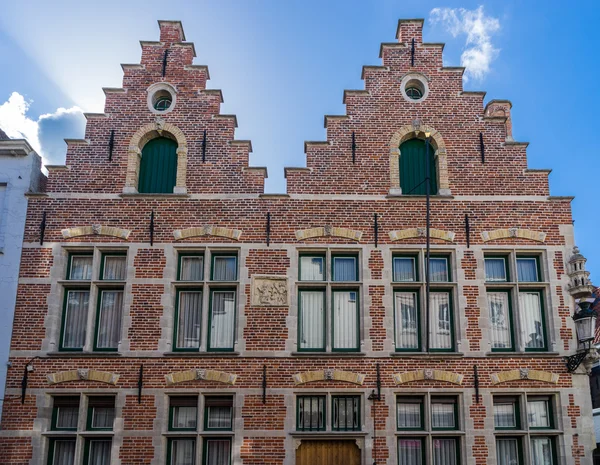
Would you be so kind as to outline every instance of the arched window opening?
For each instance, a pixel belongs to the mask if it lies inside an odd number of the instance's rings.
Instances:
[[[400,174],[400,186],[403,195],[426,195],[427,191],[426,184],[427,151],[426,142],[423,140],[414,138],[401,143],[400,150],[399,168]],[[434,195],[438,193],[437,180],[437,169],[435,161],[435,148],[430,144],[428,150],[429,158],[430,194]]]
[[[177,142],[171,139],[163,137],[159,137],[151,140],[143,147],[139,174],[138,193],[173,193],[176,184],[177,168]]]

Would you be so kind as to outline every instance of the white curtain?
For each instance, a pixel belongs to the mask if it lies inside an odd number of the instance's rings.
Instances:
[[[357,313],[358,297],[358,293],[354,291],[335,291],[333,294],[333,349],[358,349],[358,317]]]
[[[397,405],[397,429],[418,429],[422,428],[421,415],[421,402],[411,402],[407,403],[399,402]]]
[[[56,429],[72,429],[77,428],[78,420],[78,414],[79,406],[60,406],[57,408]]]
[[[498,438],[496,441],[496,445],[497,465],[519,465],[518,452],[518,440],[514,438]]]
[[[532,437],[530,441],[531,449],[532,465],[554,465],[552,450],[552,440],[548,437]]]
[[[506,349],[512,347],[509,308],[509,296],[508,292],[487,292],[490,323],[491,324],[492,348],[497,348]]]
[[[75,291],[71,290],[67,292],[67,300],[65,312],[65,318],[63,340],[63,348],[73,348],[82,349],[85,343],[87,319],[89,302],[89,290],[81,291]]]
[[[494,405],[494,419],[495,427],[502,428],[513,428],[517,426],[516,422],[515,411],[515,403],[498,403]]]
[[[398,439],[398,461],[399,465],[422,465],[422,459],[423,455],[422,450],[422,440],[418,439]]]
[[[93,407],[92,424],[93,428],[112,428],[114,419],[114,407]]]
[[[534,428],[547,428],[551,426],[550,422],[549,413],[549,405],[547,400],[531,400],[527,402],[528,406],[528,421],[529,427]]]
[[[506,268],[505,263],[506,263],[504,258],[485,258],[485,269],[486,281],[495,282],[501,281],[506,281]]]
[[[208,419],[207,424],[208,428],[215,429],[231,429],[231,424],[232,408],[229,406],[209,406],[207,410],[208,410]]]
[[[195,439],[173,439],[171,445],[172,443],[171,454],[171,465],[195,465]]]
[[[110,465],[111,457],[111,447],[112,443],[111,440],[90,440],[89,462],[85,465]]]
[[[177,331],[177,348],[200,348],[200,335],[202,307],[202,291],[181,291],[179,295]]]
[[[104,256],[103,280],[125,280],[126,276],[126,256]]]
[[[222,256],[214,257],[214,261],[213,280],[218,281],[236,281],[236,268],[237,257]]]
[[[299,347],[303,349],[320,349],[324,348],[324,291],[301,291],[300,296],[300,304],[301,308],[300,323],[301,325]]]
[[[541,309],[541,300],[539,292],[519,292],[519,309],[521,329],[521,340],[524,341],[527,348],[542,349],[545,347],[544,336],[544,332]]]
[[[206,465],[230,465],[230,440],[226,439],[206,439]]]
[[[303,396],[298,398],[298,429],[302,431],[309,430],[316,430],[324,428],[324,416],[325,408],[324,403],[325,399],[321,396]]]
[[[64,439],[58,439],[54,441],[54,452],[52,465],[74,465],[75,451],[75,446],[76,442],[74,439],[70,440]]]
[[[174,406],[173,409],[173,428],[196,428],[197,424],[197,406]]]
[[[108,348],[117,349],[121,338],[121,329],[123,298],[123,290],[101,291],[101,301],[97,339],[97,348]]]
[[[185,256],[181,258],[180,281],[203,281],[203,275],[204,261],[202,256]]]
[[[447,260],[444,258],[430,258],[430,282],[447,282],[449,281]]]
[[[235,292],[231,291],[213,291],[212,300],[211,327],[210,348],[233,349],[234,344],[235,310]]]
[[[301,273],[300,280],[307,281],[322,281],[325,279],[324,274],[324,261],[323,257],[301,256],[300,259],[300,269]]]
[[[517,266],[518,278],[519,282],[536,282],[539,280],[537,270],[537,260],[534,258],[517,258]]]
[[[457,456],[456,449],[457,445],[455,439],[433,439],[433,461],[434,465],[458,465],[456,460]]]
[[[450,311],[450,301],[448,292],[432,292],[430,295],[430,348],[435,349],[452,349],[452,329]]]
[[[71,264],[69,280],[91,280],[92,274],[92,262],[93,258],[90,254],[90,256],[73,256],[71,259]]]
[[[417,296],[416,292],[396,292],[395,295],[395,323],[396,327],[395,331],[396,343],[396,349],[418,349],[419,345],[418,332],[419,334],[418,319]]]
[[[456,428],[455,419],[455,403],[431,403],[432,417],[432,428],[442,428],[446,429],[451,428]]]
[[[333,281],[357,281],[356,271],[357,273],[356,264],[356,257],[333,257],[334,267],[334,272]]]
[[[415,259],[407,257],[395,257],[393,260],[393,281],[398,282],[412,282],[416,280],[415,271]]]

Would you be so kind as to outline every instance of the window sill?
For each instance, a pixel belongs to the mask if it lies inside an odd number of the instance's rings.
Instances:
[[[531,357],[535,358],[542,357],[555,357],[560,355],[559,352],[542,351],[520,352],[514,352],[510,351],[502,352],[501,351],[497,352],[486,352],[485,355],[491,357],[525,357],[523,358]]]
[[[169,431],[164,433],[163,432],[163,436],[168,437],[194,437],[198,436],[209,437],[209,436],[214,437],[234,437],[234,431]]]
[[[552,436],[556,435],[563,434],[563,432],[559,430],[554,429],[540,430],[536,429],[522,430],[523,429],[515,430],[510,430],[506,429],[504,430],[498,429],[494,429],[494,435],[499,436],[512,436],[523,435],[528,434],[532,436]]]
[[[288,433],[290,436],[300,438],[312,438],[325,439],[348,438],[365,437],[369,434],[367,432],[359,431],[296,431]]]
[[[299,357],[358,357],[362,357],[366,356],[366,352],[292,352],[290,356]]]
[[[172,193],[122,193],[118,196],[124,198],[148,198],[152,199],[156,198],[160,199],[161,198],[179,198],[186,199],[192,197],[188,194]]]
[[[46,356],[53,357],[57,357],[80,358],[97,358],[116,357],[120,357],[123,355],[121,353],[114,351],[99,351],[95,352],[79,351],[56,351],[54,352],[48,352]]]
[[[77,436],[90,437],[111,437],[115,434],[113,430],[109,431],[46,431],[41,433],[42,436],[51,437],[73,437]]]
[[[182,351],[171,351],[169,352],[165,352],[162,356],[169,357],[189,357],[194,358],[227,357],[236,357],[240,356],[240,353],[235,351],[209,352]]]
[[[427,431],[423,430],[414,430],[398,431],[398,430],[394,432],[395,436],[400,436],[398,437],[407,436],[411,437],[416,436],[441,436],[445,437],[450,436],[465,436],[467,432],[459,430],[431,430]]]
[[[386,199],[401,200],[422,200],[426,199],[426,195],[415,195],[393,194],[389,194],[385,196]],[[432,194],[429,199],[454,199],[454,195],[446,195]]]
[[[464,353],[456,352],[391,352],[390,357],[416,358],[436,359],[445,357],[452,358],[459,358],[464,357]]]

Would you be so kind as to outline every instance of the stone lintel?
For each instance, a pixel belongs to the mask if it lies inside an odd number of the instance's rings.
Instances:
[[[403,384],[423,380],[434,380],[446,382],[454,384],[461,385],[463,380],[463,375],[456,373],[441,370],[431,369],[421,369],[413,371],[394,374],[393,377],[396,384]]]
[[[511,381],[520,380],[534,380],[554,384],[558,384],[560,376],[559,374],[540,370],[534,370],[527,368],[520,368],[517,369],[494,373],[490,375],[492,384],[498,384]]]
[[[319,381],[342,381],[354,384],[361,385],[364,383],[365,375],[356,373],[338,370],[320,370],[318,371],[310,371],[294,374],[293,378],[296,385]]]
[[[200,227],[193,227],[180,230],[174,230],[173,233],[175,240],[179,240],[192,237],[209,236],[207,235],[229,238],[235,240],[239,240],[242,234],[241,230],[234,229],[209,225],[205,225]]]
[[[295,234],[297,240],[302,240],[319,237],[328,237],[330,236],[350,239],[356,241],[360,241],[363,233],[360,231],[339,227],[326,226],[324,227],[318,227],[296,231]]]
[[[75,227],[61,230],[62,236],[66,239],[80,236],[91,235],[100,235],[116,237],[118,238],[127,240],[131,232],[130,230],[115,227],[96,224],[91,226]]]
[[[83,380],[96,381],[108,384],[114,385],[118,382],[119,376],[118,374],[108,372],[104,372],[91,369],[77,369],[67,371],[52,373],[47,375],[47,382],[50,384],[56,384],[66,382]]]
[[[165,375],[165,380],[167,385],[172,385],[180,383],[198,380],[219,382],[225,384],[234,385],[238,375],[215,370],[193,369],[185,371],[176,372]]]
[[[398,230],[389,232],[389,236],[392,241],[396,241],[411,238],[426,237],[426,228],[407,228],[409,229]],[[430,237],[439,239],[444,240],[449,242],[453,242],[455,237],[455,233],[450,231],[446,231],[432,228],[430,230]]]
[[[544,242],[546,238],[546,233],[527,229],[513,228],[507,229],[498,229],[490,231],[483,231],[481,235],[483,242],[488,242],[493,240],[509,238],[519,238],[532,240],[538,242]]]

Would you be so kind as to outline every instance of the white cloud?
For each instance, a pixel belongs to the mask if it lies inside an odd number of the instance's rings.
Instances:
[[[474,10],[467,10],[463,8],[433,8],[430,13],[430,20],[432,24],[442,23],[453,36],[466,35],[465,48],[461,56],[461,63],[466,69],[464,78],[467,82],[471,77],[480,80],[489,72],[492,61],[497,57],[499,50],[493,46],[491,38],[500,28],[500,24],[497,18],[486,16],[483,10],[483,5]]]

